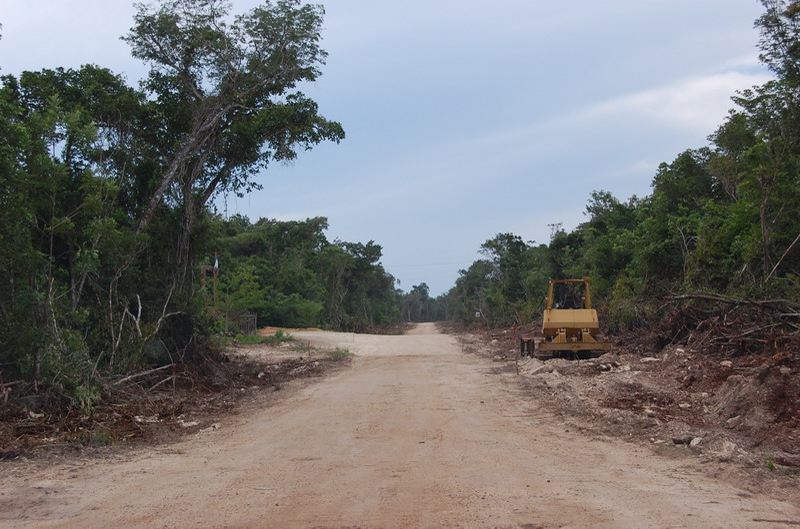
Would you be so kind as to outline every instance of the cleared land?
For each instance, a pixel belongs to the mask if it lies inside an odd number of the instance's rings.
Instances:
[[[405,336],[380,336],[311,332],[294,333],[297,338],[328,346],[339,346],[356,354],[352,366],[323,381],[285,392],[286,398],[256,406],[170,446],[128,451],[109,459],[85,459],[31,472],[31,467],[9,465],[0,485],[0,525],[17,527],[206,526],[337,527],[786,527],[786,521],[800,521],[798,504],[743,490],[707,476],[697,461],[662,457],[649,448],[576,432],[558,416],[538,405],[511,370],[506,375],[496,362],[464,353],[453,337],[439,334],[432,325],[424,324]]]

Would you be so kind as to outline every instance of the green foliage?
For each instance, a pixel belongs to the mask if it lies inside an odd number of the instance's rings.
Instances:
[[[272,336],[263,336],[255,334],[238,334],[234,337],[234,341],[240,344],[250,345],[266,343],[272,345],[288,341],[292,341],[294,339],[288,334],[284,334],[282,330],[278,329]]]
[[[763,457],[765,468],[771,472],[777,472],[778,468],[776,464],[776,459],[775,455],[770,453],[766,453]]]
[[[323,232],[327,227],[327,220],[321,217],[297,221],[280,221],[261,218],[253,224],[241,216],[226,220],[214,216],[211,220],[211,229],[216,235],[213,245],[220,253],[219,287],[221,307],[229,311],[249,310],[256,313],[260,324],[284,327],[309,327],[320,326],[340,330],[365,330],[393,325],[399,317],[399,296],[394,288],[394,278],[380,265],[381,247],[371,241],[367,243],[328,242]]]
[[[298,149],[306,150],[325,140],[339,141],[345,136],[341,126],[318,115],[316,103],[296,90],[298,83],[316,81],[327,54],[319,46],[323,10],[320,6],[304,5],[294,0],[281,0],[274,4],[269,2],[231,19],[228,4],[213,0],[164,0],[154,4],[138,4],[133,27],[124,39],[131,45],[133,55],[152,66],[144,86],[153,102],[147,113],[152,133],[147,139],[166,161],[162,169],[144,176],[147,191],[137,223],[137,232],[146,230],[164,200],[175,200],[182,208],[184,237],[188,237],[201,208],[218,192],[227,191],[240,194],[259,186],[251,178],[272,161],[295,159]]]
[[[328,352],[328,354],[332,359],[337,360],[343,360],[354,355],[349,350],[337,347],[335,350]]]
[[[99,66],[23,72],[19,77],[4,76],[0,90],[0,264],[5,274],[0,286],[0,364],[1,377],[37,381],[35,387],[60,393],[70,405],[88,412],[100,396],[98,377],[154,364],[191,359],[193,351],[221,329],[220,319],[210,309],[214,294],[200,283],[203,264],[219,236],[205,205],[219,192],[243,193],[257,186],[252,178],[274,160],[290,160],[324,140],[339,141],[345,136],[340,125],[319,116],[316,103],[297,90],[298,83],[316,80],[326,55],[319,45],[323,8],[290,0],[266,3],[240,16],[230,17],[227,3],[214,0],[164,0],[138,5],[133,27],[126,37],[134,54],[152,67],[142,91],[128,86],[122,78]],[[316,262],[306,254],[320,251],[320,241],[292,231],[295,227],[317,236],[324,218],[287,228],[290,237],[258,252],[246,251],[246,239],[239,241],[243,258],[226,278],[225,309],[272,311],[291,324],[312,324],[324,313],[326,291]],[[239,219],[223,227],[233,239],[250,228]]]
[[[267,337],[265,337],[253,334],[240,334],[235,334],[234,341],[237,343],[246,345],[250,345],[259,344],[267,342]]]
[[[639,328],[648,324],[652,315],[647,299],[644,282],[627,276],[622,276],[617,279],[608,301],[609,309],[608,328],[613,331],[618,332]]]
[[[500,234],[482,244],[481,251],[486,258],[476,261],[466,270],[462,270],[454,288],[436,300],[438,306],[444,308],[440,312],[446,317],[459,320],[465,323],[480,323],[490,325],[509,325],[513,323],[527,323],[536,313],[540,313],[550,277],[552,277],[557,253],[563,251],[565,246],[554,242],[551,246],[526,243],[515,234]],[[553,237],[560,242],[566,235],[560,232]]]
[[[404,320],[409,322],[413,321],[417,322],[426,321],[430,321],[433,316],[433,307],[434,301],[429,294],[429,286],[425,283],[413,286],[410,292],[403,295],[401,302],[401,312]]]
[[[286,341],[291,340],[293,339],[290,334],[286,333],[281,329],[277,329],[273,335],[274,340],[277,341]]]

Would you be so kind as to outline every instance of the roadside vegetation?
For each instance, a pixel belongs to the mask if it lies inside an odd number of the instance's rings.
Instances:
[[[327,54],[320,48],[323,8],[293,0],[270,1],[244,14],[229,16],[225,2],[206,0],[165,0],[139,5],[127,40],[135,57],[150,65],[150,73],[138,89],[102,66],[22,72],[19,76],[4,75],[0,87],[0,220],[0,402],[19,401],[27,410],[78,410],[88,414],[108,395],[115,380],[156,367],[201,365],[215,356],[209,352],[221,336],[235,337],[238,330],[229,326],[229,312],[252,311],[264,325],[319,325],[352,331],[391,321],[397,311],[393,278],[380,267],[380,245],[324,240],[325,218],[288,222],[220,217],[214,213],[214,198],[224,194],[241,195],[260,186],[254,178],[272,163],[287,161],[322,142],[343,140],[342,126],[320,115],[317,104],[298,89],[319,77]]]
[[[479,322],[490,327],[526,324],[540,316],[549,278],[591,278],[594,300],[610,330],[617,333],[639,329],[664,330],[664,341],[686,340],[703,321],[719,330],[714,343],[731,354],[766,345],[780,350],[799,329],[800,315],[800,112],[800,2],[764,0],[765,13],[755,22],[761,33],[759,48],[761,61],[775,76],[775,80],[737,94],[727,120],[709,135],[709,146],[687,149],[670,162],[661,164],[653,178],[650,196],[621,199],[604,190],[592,192],[585,209],[587,220],[569,232],[554,223],[548,244],[529,242],[512,233],[502,233],[480,246],[484,257],[462,271],[453,289],[445,295],[428,302],[428,313],[469,323]]]

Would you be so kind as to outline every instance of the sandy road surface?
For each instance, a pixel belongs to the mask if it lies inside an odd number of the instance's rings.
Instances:
[[[645,448],[583,437],[567,430],[554,418],[542,413],[515,388],[514,377],[492,373],[500,365],[463,354],[452,338],[438,334],[431,325],[422,325],[409,335],[390,337],[312,332],[296,334],[299,338],[344,347],[358,354],[351,368],[297,392],[273,406],[232,417],[218,430],[204,432],[178,444],[126,454],[118,460],[63,465],[32,475],[11,475],[0,480],[0,526],[85,527],[182,527],[187,526],[298,527],[784,527],[788,525],[754,520],[800,520],[799,507],[746,493],[706,477],[681,462],[657,456]]]

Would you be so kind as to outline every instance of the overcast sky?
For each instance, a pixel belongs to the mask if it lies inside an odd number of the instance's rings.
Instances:
[[[264,188],[241,199],[232,196],[217,202],[222,213],[293,220],[325,215],[329,220],[328,239],[379,243],[384,249],[383,263],[407,291],[424,280],[436,296],[452,287],[459,271],[479,257],[479,245],[499,232],[513,232],[527,241],[548,242],[552,223],[562,223],[568,231],[587,218],[583,214],[591,190],[608,190],[621,199],[647,195],[658,164],[671,161],[683,150],[702,147],[727,114],[736,91],[763,83],[770,77],[757,60],[755,20],[764,10],[758,0],[574,0],[568,3],[539,0],[327,0],[323,47],[330,53],[321,79],[303,90],[319,102],[322,115],[342,123],[348,137],[340,144],[320,145],[289,166],[273,166],[260,177]],[[0,74],[17,74],[22,71],[94,63],[124,75],[132,85],[145,75],[147,68],[130,57],[128,45],[118,39],[130,28],[134,9],[128,0],[0,0]],[[253,8],[257,0],[235,0],[234,13]]]

